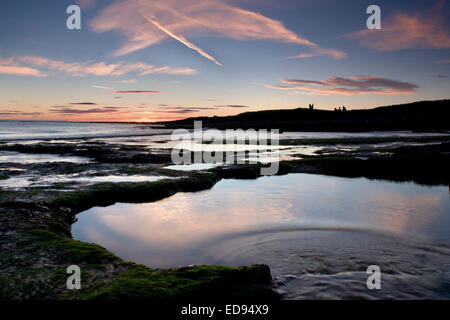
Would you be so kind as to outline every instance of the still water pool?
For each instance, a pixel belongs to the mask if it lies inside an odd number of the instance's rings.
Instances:
[[[236,266],[257,263],[268,264],[280,290],[286,299],[314,298],[450,298],[450,200],[448,186],[427,187],[411,183],[398,183],[360,178],[355,179],[305,174],[291,174],[286,176],[264,177],[254,180],[222,180],[209,190],[193,193],[179,193],[169,198],[154,203],[136,204],[119,203],[108,207],[96,207],[79,214],[78,221],[73,226],[73,234],[76,239],[100,244],[124,259],[154,267],[170,267],[193,264],[220,264]],[[368,290],[366,286],[366,270],[369,265],[379,265],[383,275],[382,290]]]

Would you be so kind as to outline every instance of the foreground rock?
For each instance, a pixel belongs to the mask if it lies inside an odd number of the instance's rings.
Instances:
[[[75,217],[69,209],[64,210],[40,204],[11,202],[0,204],[0,300],[17,299],[167,299],[200,298],[205,299],[242,298],[277,299],[278,297],[271,288],[272,279],[269,268],[264,265],[236,268],[221,266],[194,266],[162,270],[156,270],[122,260],[98,245],[72,240],[69,228]],[[82,290],[68,290],[66,284],[67,279],[66,268],[71,265],[78,265],[82,270]]]

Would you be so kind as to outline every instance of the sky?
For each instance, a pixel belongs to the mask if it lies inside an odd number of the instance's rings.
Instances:
[[[0,5],[0,119],[88,121],[164,121],[196,116],[230,115],[248,111],[305,107],[312,103],[319,109],[332,109],[343,105],[351,110],[418,101],[450,98],[450,1],[346,0],[137,0],[1,0]],[[66,24],[68,7],[74,3],[81,8],[81,30],[69,30]],[[374,4],[381,8],[381,29],[367,29],[367,6]]]

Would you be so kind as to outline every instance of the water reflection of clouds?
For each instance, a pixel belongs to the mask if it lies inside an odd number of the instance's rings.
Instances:
[[[426,230],[434,224],[438,222],[441,214],[445,211],[444,202],[441,194],[421,194],[409,195],[397,193],[390,193],[380,190],[373,201],[371,206],[377,214],[368,215],[373,223],[380,226],[385,229],[394,230],[400,232],[406,232],[410,230],[415,230],[419,229]]]
[[[104,208],[94,208],[80,215],[80,220],[73,228],[75,237],[82,240],[98,243],[127,259],[142,261],[151,265],[156,261],[167,263],[191,262],[189,255],[201,255],[208,244],[233,234],[246,234],[263,229],[274,229],[282,227],[315,226],[319,228],[334,227],[358,227],[399,232],[411,232],[424,237],[444,239],[448,242],[450,233],[449,201],[446,187],[437,187],[429,188],[409,183],[403,184],[368,180],[359,178],[353,179],[303,174],[292,174],[287,176],[265,177],[254,180],[222,180],[210,190],[193,193],[179,193],[169,198],[154,203],[138,204],[118,204]]]
[[[229,232],[242,231],[250,229],[256,225],[288,222],[293,218],[292,209],[292,203],[271,197],[260,201],[258,207],[253,207],[245,204],[252,198],[252,193],[244,192],[225,194],[223,198],[207,199],[198,194],[194,195],[197,198],[193,201],[192,194],[186,193],[178,194],[161,202],[136,205],[119,204],[109,208],[95,208],[95,214],[101,222],[117,234],[142,240],[150,241],[152,245],[176,247],[182,247],[205,241],[205,239]]]

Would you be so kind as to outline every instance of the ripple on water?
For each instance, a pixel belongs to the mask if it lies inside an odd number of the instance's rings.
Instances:
[[[405,299],[422,298],[441,299],[450,298],[450,247],[443,245],[437,245],[395,235],[364,230],[332,228],[319,228],[307,229],[303,228],[297,230],[269,231],[231,238],[212,245],[205,252],[213,259],[212,263],[238,265],[257,263],[268,264],[275,279],[276,289],[283,293],[283,299],[380,299]],[[369,275],[366,271],[369,265],[378,265],[381,270],[381,290],[368,290],[366,284]]]

